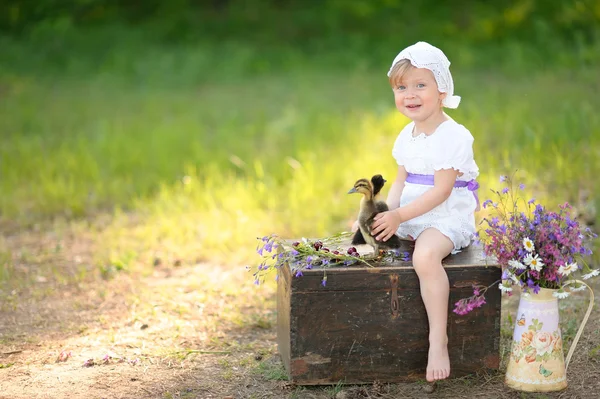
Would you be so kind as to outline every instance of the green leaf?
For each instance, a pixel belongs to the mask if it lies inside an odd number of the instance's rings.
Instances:
[[[543,323],[540,323],[538,319],[532,319],[532,325],[528,328],[531,330],[535,332],[541,330]]]

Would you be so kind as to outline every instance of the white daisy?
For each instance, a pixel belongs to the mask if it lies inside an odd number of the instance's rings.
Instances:
[[[586,274],[582,276],[582,279],[586,280],[599,275],[600,274],[600,270],[596,269],[594,270],[593,270],[589,273]]]
[[[522,292],[521,296],[522,295],[524,297],[529,297],[532,295],[528,292]]]
[[[526,237],[523,240],[523,245],[525,249],[529,252],[532,252],[535,248],[534,244],[532,240]]]
[[[560,274],[564,276],[567,276],[572,273],[578,269],[577,263],[576,262],[572,262],[574,263],[564,265],[559,267],[558,272]]]
[[[573,287],[574,286],[570,286],[570,292],[575,292],[582,291],[586,289],[586,286],[582,284],[581,285]]]
[[[499,289],[503,292],[510,292],[512,291],[512,287],[508,286],[503,283],[500,283],[499,285]]]
[[[530,259],[530,261],[529,265],[531,269],[539,272],[543,268],[544,264],[541,260],[538,255],[536,255]]]
[[[519,282],[518,278],[514,274],[507,270],[506,273],[507,278],[511,280],[514,284],[518,284]]]
[[[516,260],[510,260],[508,263],[509,267],[513,268],[514,269],[524,269],[527,267],[520,262]]]
[[[553,296],[557,298],[562,299],[567,298],[569,295],[569,293],[564,291],[563,289],[559,289],[559,290],[553,293]]]

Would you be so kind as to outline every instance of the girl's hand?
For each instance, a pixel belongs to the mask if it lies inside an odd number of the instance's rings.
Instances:
[[[402,222],[403,222],[402,217],[399,208],[393,210],[380,213],[375,216],[373,224],[371,226],[372,230],[371,232],[374,237],[379,241],[386,241],[393,236]]]
[[[358,220],[354,222],[351,228],[351,232],[355,232],[359,229],[359,225]]]

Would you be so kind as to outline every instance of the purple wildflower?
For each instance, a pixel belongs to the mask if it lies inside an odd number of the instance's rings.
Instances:
[[[271,252],[272,251],[274,242],[273,241],[269,241],[265,244],[264,248],[267,252]]]

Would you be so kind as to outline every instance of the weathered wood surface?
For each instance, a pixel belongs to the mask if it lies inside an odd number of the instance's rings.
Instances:
[[[327,268],[327,286],[321,285],[324,269],[307,270],[302,277],[293,277],[288,267],[281,269],[278,282],[278,347],[285,366],[293,382],[304,385],[347,383],[396,382],[422,379],[425,373],[428,345],[428,329],[427,316],[420,295],[418,278],[409,262],[395,261],[391,263],[372,263],[375,267],[356,266]],[[499,368],[500,291],[494,286],[486,294],[487,304],[465,316],[458,316],[452,312],[455,302],[462,298],[472,296],[472,284],[489,286],[500,278],[502,270],[483,256],[480,248],[472,247],[443,260],[451,286],[448,327],[449,348],[453,378],[486,369]]]

